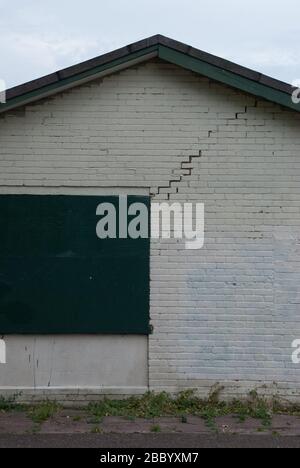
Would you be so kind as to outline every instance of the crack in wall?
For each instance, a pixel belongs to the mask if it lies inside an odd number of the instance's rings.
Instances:
[[[188,161],[182,161],[180,165],[180,170],[182,171],[186,171],[174,178],[169,181],[168,185],[164,186],[159,186],[157,192],[158,195],[162,195],[160,194],[164,193],[169,201],[170,197],[171,193],[162,192],[165,190],[169,190],[173,189],[175,183],[176,184],[180,184],[184,179],[184,178],[192,175],[192,170],[194,169],[193,164],[194,160],[202,157],[202,151],[201,149],[197,155],[192,155],[188,156]],[[179,191],[179,187],[176,187],[176,193],[180,192]],[[173,173],[174,175],[174,171],[173,169]]]
[[[182,172],[182,174],[175,176],[175,171],[179,169],[173,169],[172,174],[176,177],[170,179],[168,185],[162,186],[157,187],[157,189],[151,193],[152,196],[165,194],[168,200],[170,200],[171,192],[175,184],[179,185],[185,178],[191,176],[194,168],[193,164],[195,160],[201,158],[203,155],[202,150],[199,150],[198,154],[194,155],[189,155],[187,161],[185,160],[181,162],[179,170],[184,171],[189,171],[187,172]],[[240,116],[245,116],[248,112],[248,106],[245,106],[244,112],[235,113],[235,120],[239,120]],[[208,139],[214,134],[218,133],[218,124],[217,126],[217,130],[208,130]],[[179,186],[177,186],[175,193],[179,193]],[[258,103],[256,99],[254,107],[257,107]],[[168,189],[170,191],[168,194]]]
[[[197,154],[193,155],[189,155],[187,161],[186,158],[181,162],[179,170],[183,172],[177,176],[175,174],[175,170],[178,171],[178,168],[173,170],[172,172],[175,177],[169,180],[168,186],[161,186],[157,187],[156,195],[161,195],[163,194],[167,196],[167,200],[170,200],[171,191],[174,187],[174,184],[180,184],[187,177],[191,176],[194,168],[194,161],[201,158],[203,154],[201,149]],[[209,139],[214,132],[215,134],[214,130],[208,130],[208,137]],[[177,186],[175,193],[179,193],[179,186]],[[170,191],[168,194],[168,189]]]

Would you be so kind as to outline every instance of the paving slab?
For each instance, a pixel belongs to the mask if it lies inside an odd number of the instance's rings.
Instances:
[[[73,410],[62,410],[57,413],[46,421],[42,423],[39,432],[42,434],[66,434],[87,433],[91,432],[91,425],[88,421],[87,413],[83,411]]]
[[[177,417],[165,417],[148,419],[107,416],[103,418],[98,418],[83,410],[65,409],[59,411],[54,415],[44,422],[38,424],[33,422],[26,412],[20,411],[0,411],[0,434],[24,434],[37,432],[43,434],[85,434],[92,433],[115,434],[133,434],[137,433],[144,434],[154,433],[171,434],[208,434],[217,433],[227,435],[257,435],[300,436],[300,416],[274,415],[270,425],[264,425],[262,420],[248,418],[242,421],[235,415],[218,417],[214,420],[206,421],[202,418],[197,416]]]
[[[34,425],[32,421],[25,413],[21,412],[13,412],[15,411],[8,412],[0,411],[0,434],[22,434],[33,431]]]

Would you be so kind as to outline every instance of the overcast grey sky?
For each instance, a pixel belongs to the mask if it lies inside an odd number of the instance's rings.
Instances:
[[[0,0],[0,49],[1,53],[0,78],[4,79],[8,87],[22,83],[146,37],[159,33],[236,62],[288,82],[300,79],[300,54],[299,50],[300,24],[300,0],[250,0],[246,2],[242,0],[83,0]]]

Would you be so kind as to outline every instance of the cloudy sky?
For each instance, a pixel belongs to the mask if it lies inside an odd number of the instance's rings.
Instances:
[[[299,48],[300,28],[300,0],[286,0],[282,2],[275,0],[252,0],[247,2],[240,0],[85,0],[81,2],[72,0],[0,0],[0,79],[4,79],[8,87],[22,83],[149,36],[159,33],[236,62],[290,83],[300,79],[300,52]]]

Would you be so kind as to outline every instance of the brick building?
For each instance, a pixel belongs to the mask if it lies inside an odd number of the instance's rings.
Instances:
[[[0,366],[0,388],[2,394],[21,392],[24,399],[45,397],[71,401],[98,398],[100,394],[138,394],[149,390],[172,392],[192,387],[205,396],[216,383],[223,387],[223,398],[244,395],[255,388],[264,393],[299,399],[299,369],[292,361],[292,341],[300,339],[299,290],[300,268],[300,131],[300,107],[292,101],[292,87],[283,83],[161,36],[156,36],[106,55],[9,90],[6,103],[0,105],[0,211],[3,241],[0,250],[0,331],[6,343],[7,363]],[[40,262],[41,255],[24,238],[22,223],[27,237],[34,231],[28,229],[31,200],[43,200],[38,215],[42,225],[46,209],[43,201],[65,198],[73,200],[114,197],[120,194],[159,201],[205,203],[205,245],[200,251],[184,249],[184,240],[151,240],[149,252],[144,244],[144,269],[127,272],[129,257],[119,272],[117,260],[112,275],[116,285],[123,284],[120,300],[124,308],[115,302],[113,325],[104,323],[108,290],[112,302],[120,291],[112,286],[101,288],[104,276],[98,275],[93,295],[100,287],[102,293],[81,304],[73,319],[68,310],[68,297],[75,296],[74,308],[85,291],[78,289],[89,273],[86,269],[81,283],[66,270],[64,289],[57,290],[49,271],[48,256],[59,258],[58,251],[48,255],[46,263]],[[99,300],[97,327],[83,325],[85,313]],[[134,300],[142,290],[141,308],[148,307],[147,313],[143,310],[144,329],[135,327],[141,316]],[[16,251],[7,248],[8,236],[13,240]],[[21,218],[17,229],[12,215],[17,213]],[[44,287],[49,287],[49,297],[39,293]],[[55,237],[55,222],[51,224],[51,240]],[[81,315],[75,331],[71,321]],[[59,265],[66,264],[69,254],[65,254]],[[24,203],[19,211],[14,211],[20,200]],[[129,289],[136,280],[137,288]],[[41,282],[46,274],[47,285]],[[67,313],[66,323],[60,323]],[[18,252],[19,242],[24,250]]]

